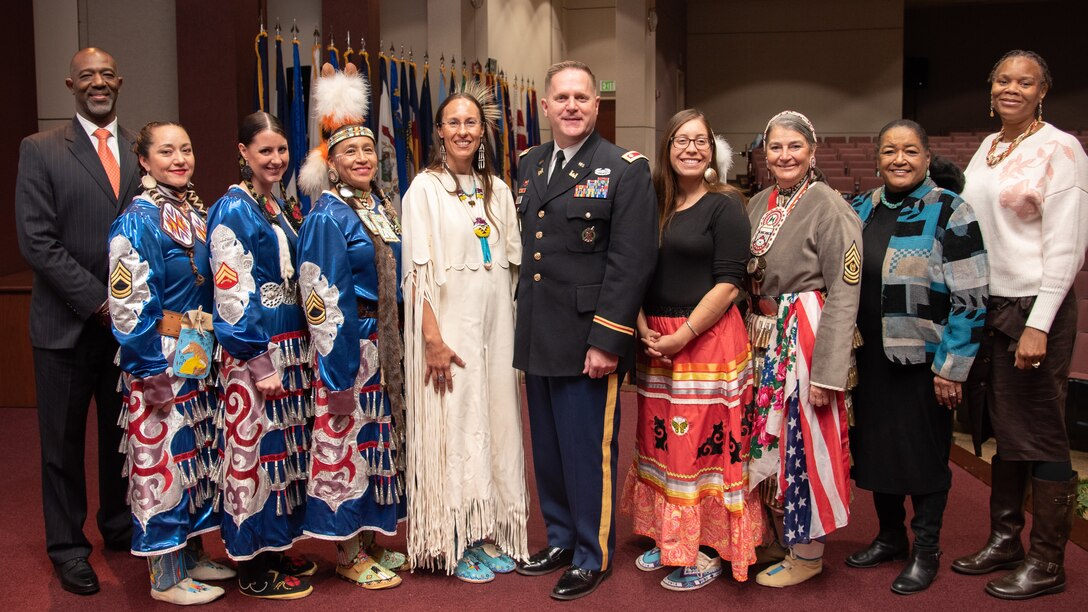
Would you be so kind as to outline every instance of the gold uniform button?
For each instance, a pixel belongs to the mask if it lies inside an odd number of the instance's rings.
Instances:
[[[541,260],[541,253],[539,252],[535,252],[533,256],[534,260],[538,261]]]
[[[541,231],[537,231],[535,235],[536,240],[537,239],[541,239],[543,236],[543,232]]]
[[[541,211],[538,211],[538,218],[542,218],[545,216],[545,212],[543,210],[539,210]]]
[[[533,277],[534,281],[539,281],[541,280],[541,276],[539,273],[535,273]]]
[[[586,211],[585,216],[586,219],[590,219],[591,217],[591,213]]]

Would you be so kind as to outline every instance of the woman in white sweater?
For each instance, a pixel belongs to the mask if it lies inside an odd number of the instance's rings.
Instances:
[[[1031,51],[1013,50],[1000,59],[991,73],[991,113],[1000,116],[1002,129],[984,140],[966,170],[967,183],[963,196],[976,210],[989,252],[991,297],[981,345],[967,384],[977,450],[991,434],[997,441],[997,454],[992,462],[991,533],[988,542],[979,552],[953,561],[953,570],[968,574],[982,574],[1004,568],[1014,571],[987,584],[987,593],[1003,599],[1022,599],[1065,590],[1063,558],[1075,506],[1077,476],[1071,466],[1065,418],[1067,379],[1076,330],[1077,309],[1071,286],[1083,262],[1088,235],[1088,159],[1078,140],[1042,120],[1043,101],[1053,83],[1045,60]],[[1032,481],[1034,516],[1027,555],[1019,537],[1024,524],[1023,502],[1028,476]]]

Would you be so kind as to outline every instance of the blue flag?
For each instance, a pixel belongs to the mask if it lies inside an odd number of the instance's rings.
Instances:
[[[276,116],[286,125],[288,124],[289,112],[289,100],[284,69],[282,47],[283,39],[277,32],[275,39],[275,44],[277,67],[275,76],[276,82],[276,97],[277,101]]]
[[[328,56],[328,63],[330,63],[335,70],[339,70],[340,68],[339,51],[331,41],[327,48]],[[320,67],[316,67],[317,70],[320,70]]]
[[[438,99],[438,103],[440,106],[447,96],[448,92],[446,82],[445,66],[443,62],[439,69],[439,80]]]
[[[288,131],[289,143],[290,174],[295,180],[296,191],[298,194],[303,214],[309,213],[310,203],[309,199],[298,187],[298,174],[303,160],[307,153],[307,134],[306,107],[303,89],[302,70],[300,58],[300,43],[296,37],[292,42],[294,66],[292,84],[292,101],[290,107],[290,119]]]
[[[405,122],[402,113],[402,108],[398,61],[391,53],[389,59],[390,102],[394,133],[394,140],[397,166],[399,195],[403,198],[408,186],[407,159],[407,144],[405,138]]]
[[[416,64],[413,62],[409,62],[409,82],[408,103],[411,113],[411,119],[409,123],[409,131],[408,136],[411,143],[411,151],[413,159],[413,171],[418,172],[422,164],[426,163],[422,153],[421,139],[419,119],[420,108],[417,93],[417,85]]]
[[[425,62],[423,69],[423,82],[420,94],[419,107],[419,126],[421,146],[420,156],[422,167],[428,165],[430,158],[430,152],[433,145],[433,116],[429,78],[429,64]]]

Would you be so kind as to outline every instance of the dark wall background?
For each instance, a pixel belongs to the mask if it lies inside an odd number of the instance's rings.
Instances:
[[[0,123],[0,221],[0,277],[29,268],[18,252],[14,221],[14,201],[19,145],[24,136],[37,132],[37,107],[32,2],[10,2],[5,10],[5,29],[10,35],[0,36],[0,57],[8,58],[5,69],[8,94],[4,104],[4,118]]]
[[[1063,130],[1088,128],[1088,36],[1084,28],[1088,3],[1081,0],[1039,0],[1030,2],[952,4],[935,6],[907,6],[905,17],[904,55],[908,73],[912,58],[919,58],[927,69],[921,72],[927,83],[921,88],[911,88],[910,80],[904,83],[904,115],[915,119],[931,133],[937,134],[966,129],[999,129],[999,119],[988,117],[989,87],[987,77],[994,63],[1008,50],[1018,48],[1036,51],[1048,62],[1055,84],[1044,103],[1044,118]]]

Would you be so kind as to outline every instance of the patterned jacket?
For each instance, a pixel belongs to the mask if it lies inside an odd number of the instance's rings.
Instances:
[[[972,208],[955,193],[939,188],[928,178],[907,197],[898,211],[897,225],[884,259],[881,291],[883,344],[887,358],[896,363],[912,364],[931,363],[934,373],[949,380],[964,382],[976,355],[985,318],[988,293],[988,261],[980,226]],[[867,223],[879,198],[876,190],[856,197],[853,205],[863,223]]]

